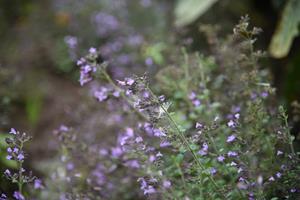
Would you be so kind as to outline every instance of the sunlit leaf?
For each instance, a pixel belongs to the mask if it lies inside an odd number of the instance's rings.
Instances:
[[[272,39],[269,50],[271,55],[276,58],[280,58],[285,57],[288,53],[291,47],[293,40],[299,33],[300,13],[300,1],[298,0],[289,0],[286,5],[283,11],[281,19],[278,25],[275,33]]]
[[[212,5],[218,1],[219,0],[178,0],[175,9],[175,25],[179,27],[187,25],[193,22],[208,10]]]

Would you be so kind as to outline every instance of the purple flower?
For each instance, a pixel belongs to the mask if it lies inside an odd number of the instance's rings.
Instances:
[[[191,92],[188,97],[190,100],[193,100],[197,97],[195,92]]]
[[[292,193],[294,193],[298,190],[297,189],[293,188],[289,191]]]
[[[96,54],[97,53],[97,49],[93,47],[92,46],[89,50],[89,53],[92,54]]]
[[[166,188],[170,188],[171,186],[171,182],[168,180],[164,180],[163,183],[163,187]]]
[[[128,86],[130,86],[134,84],[135,82],[135,80],[131,78],[125,78],[125,84]]]
[[[277,178],[279,178],[283,175],[279,172],[277,172],[276,175]]]
[[[116,158],[120,157],[123,153],[122,149],[119,147],[113,147],[111,150],[112,157]]]
[[[171,143],[167,141],[163,141],[160,143],[160,147],[163,147],[161,148],[166,147],[172,146],[171,145]]]
[[[193,105],[196,107],[200,106],[201,105],[201,101],[197,99],[196,99],[192,101]]]
[[[101,102],[107,99],[108,97],[108,89],[104,87],[101,87],[100,90],[98,90],[94,92],[94,98],[95,96],[97,100]]]
[[[155,129],[153,130],[154,136],[159,137],[165,137],[166,135],[162,130],[158,129]]]
[[[267,98],[268,97],[268,93],[266,92],[262,92],[261,95],[262,98]]]
[[[282,155],[284,153],[282,151],[278,150],[277,152],[277,156]]]
[[[16,135],[17,133],[16,129],[12,128],[11,129],[9,133],[12,134]]]
[[[135,142],[138,143],[139,143],[143,142],[143,138],[139,136],[135,138]]]
[[[203,155],[201,156],[207,155],[208,151],[208,147],[207,143],[203,143],[202,147],[203,148],[199,150],[198,153],[198,154]]]
[[[12,158],[12,156],[11,155],[7,155],[6,158],[7,160],[11,160]]]
[[[230,151],[226,154],[230,157],[236,157],[238,154],[239,153],[232,151]]]
[[[13,195],[13,197],[17,200],[25,200],[24,196],[18,191],[15,191]]]
[[[236,136],[235,135],[231,135],[227,138],[226,142],[229,143],[233,142],[236,138]]]
[[[236,123],[232,120],[230,120],[227,124],[227,126],[231,128],[235,128],[236,127]]]
[[[42,189],[43,188],[42,183],[43,182],[39,179],[35,179],[34,184],[34,189]]]
[[[198,122],[197,122],[195,126],[196,129],[201,129],[205,126],[204,125]]]
[[[145,63],[147,66],[152,66],[154,63],[152,58],[151,57],[147,57],[149,58],[146,58]]]
[[[210,174],[213,175],[217,173],[217,170],[215,168],[211,168],[210,170]]]
[[[9,148],[8,146],[7,151],[8,153],[12,153],[13,151],[10,146]]]
[[[272,176],[267,180],[271,181],[275,181],[275,180],[273,176]]]
[[[126,161],[125,166],[132,168],[140,168],[140,165],[138,161],[136,160],[128,160],[130,161]]]
[[[7,197],[3,192],[0,197],[0,200],[7,200]]]
[[[217,157],[218,162],[223,162],[225,159],[225,157],[221,155]]]
[[[11,177],[11,173],[9,169],[7,169],[4,171],[4,175],[8,177]]]
[[[144,195],[156,193],[156,191],[154,187],[150,185],[148,187],[144,189]]]
[[[24,156],[21,152],[17,157],[17,158],[19,161],[23,161],[25,157]]]

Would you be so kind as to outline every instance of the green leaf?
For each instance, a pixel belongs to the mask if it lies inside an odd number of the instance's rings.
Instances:
[[[176,5],[175,8],[175,24],[178,28],[179,27],[185,26],[193,22],[203,14],[214,4],[219,0],[178,0]]]
[[[294,38],[299,34],[299,30],[298,26],[300,22],[300,1],[298,0],[289,0],[286,5],[283,11],[281,19],[277,27],[274,35],[273,35],[269,49],[271,55],[276,58],[280,58],[284,57],[288,54],[292,44]]]

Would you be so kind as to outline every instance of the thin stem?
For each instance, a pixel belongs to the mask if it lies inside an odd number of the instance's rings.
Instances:
[[[288,140],[289,142],[290,149],[293,155],[295,155],[295,151],[293,145],[292,137],[291,136],[290,129],[288,123],[288,117],[284,112],[284,122],[287,129]]]
[[[182,142],[188,149],[192,155],[198,166],[203,170],[205,170],[205,168],[202,164],[197,157],[196,153],[193,150],[190,146],[188,141],[186,137],[185,137],[183,133],[180,129],[179,126],[171,116],[167,110],[159,103],[159,101],[151,89],[147,86],[147,88],[150,92],[153,97],[155,97],[155,99],[159,105],[165,113],[170,121],[172,122],[176,130],[182,141]],[[215,181],[210,174],[208,177],[211,182],[212,182],[214,186],[217,190],[221,190],[222,191],[221,193],[224,198],[226,196],[222,193],[224,190],[224,189],[219,187]]]
[[[22,167],[23,169],[22,165],[23,161],[21,161],[23,160],[19,161],[19,175],[18,180],[19,178],[18,183],[18,189],[20,193],[21,194],[22,194],[23,184],[23,171]],[[22,151],[23,147],[23,142],[21,142],[20,147],[20,151]]]
[[[105,77],[107,80],[116,90],[120,92],[120,94],[125,101],[127,102],[130,107],[132,107],[135,112],[141,117],[147,121],[149,120],[148,117],[147,117],[142,113],[137,110],[136,109],[132,103],[132,101],[126,96],[121,88],[115,84],[115,83],[108,74],[105,70],[104,68],[102,71],[102,72]]]

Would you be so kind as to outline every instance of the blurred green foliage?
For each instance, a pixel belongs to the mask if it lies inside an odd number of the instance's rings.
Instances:
[[[278,24],[276,31],[273,36],[272,39],[270,46],[270,52],[272,56],[276,58],[280,58],[284,57],[288,54],[293,42],[294,38],[299,35],[300,15],[300,1],[298,0],[289,0],[286,4],[282,14],[282,16]]]

